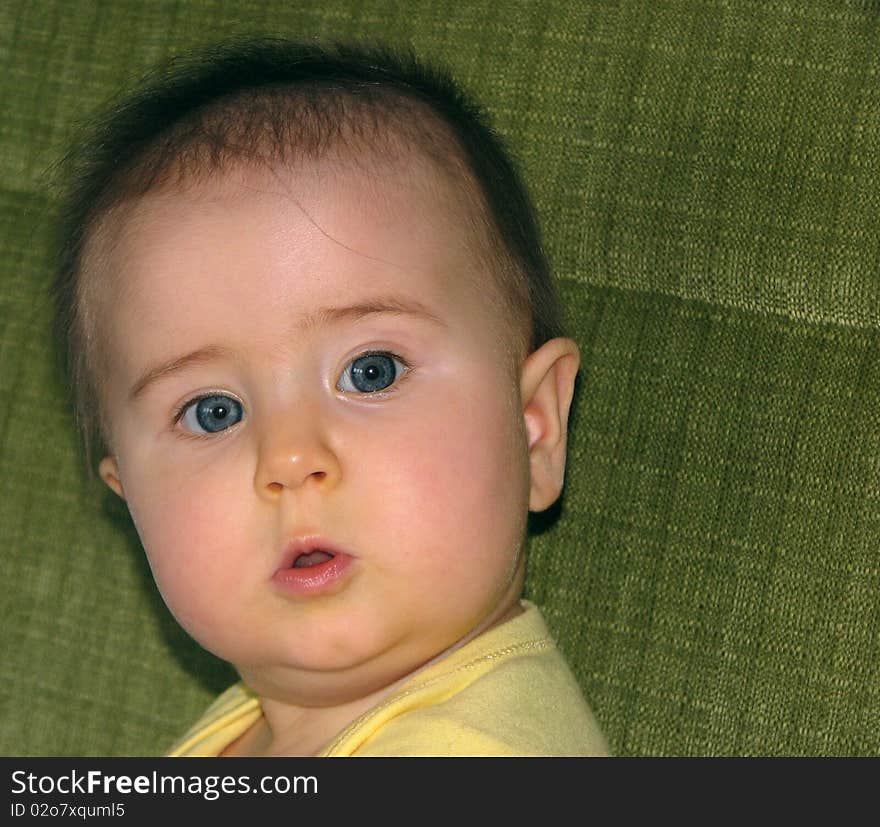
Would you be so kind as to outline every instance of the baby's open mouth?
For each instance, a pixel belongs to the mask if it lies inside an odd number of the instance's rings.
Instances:
[[[321,564],[333,558],[333,554],[320,550],[316,550],[309,553],[299,555],[294,562],[292,567],[296,568],[309,567]]]
[[[312,594],[333,593],[346,580],[346,574],[355,561],[354,557],[324,537],[312,535],[294,539],[288,543],[279,562],[279,567],[271,578],[284,594],[300,599]]]

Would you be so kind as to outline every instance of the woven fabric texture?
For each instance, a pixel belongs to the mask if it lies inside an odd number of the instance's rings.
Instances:
[[[76,120],[175,52],[216,39],[254,33],[325,39],[376,38],[409,45],[446,65],[487,108],[517,154],[539,210],[572,335],[582,347],[583,364],[573,411],[565,495],[549,514],[533,520],[527,595],[541,606],[618,755],[877,755],[880,751],[880,237],[877,232],[880,201],[880,5],[876,2],[731,2],[727,0],[494,2],[383,2],[368,0],[95,3],[91,0],[8,1],[0,4],[0,535],[3,546],[0,753],[10,755],[139,755],[160,753],[235,676],[178,630],[156,592],[125,505],[99,482],[87,482],[49,332],[49,230],[53,205],[44,174],[72,135]]]

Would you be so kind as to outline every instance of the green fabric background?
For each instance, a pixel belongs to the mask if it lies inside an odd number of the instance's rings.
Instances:
[[[49,340],[49,197],[44,174],[72,133],[75,120],[173,52],[222,37],[255,32],[313,38],[376,38],[412,44],[421,55],[443,61],[487,107],[515,150],[538,205],[573,335],[582,346],[583,366],[573,417],[566,493],[559,507],[533,527],[528,588],[566,652],[617,755],[880,754],[880,263],[878,230],[880,135],[880,2],[707,0],[620,2],[381,2],[370,0],[190,2],[174,1],[5,0],[0,6],[0,536],[2,544],[2,681],[0,685],[0,753],[10,755],[127,755],[160,753],[234,676],[179,631],[155,591],[124,504],[98,482],[88,483]]]

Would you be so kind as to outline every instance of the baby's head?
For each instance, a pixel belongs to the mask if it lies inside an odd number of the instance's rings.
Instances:
[[[567,419],[579,357],[575,343],[561,337],[557,302],[528,196],[500,143],[448,78],[378,50],[333,49],[264,40],[206,53],[111,111],[66,166],[75,176],[61,226],[62,258],[55,290],[59,331],[67,347],[70,379],[87,458],[98,448],[100,476],[128,505],[164,599],[179,621],[201,645],[234,664],[252,688],[264,696],[307,705],[330,705],[378,691],[452,647],[516,613],[522,588],[527,514],[547,508],[559,497],[564,473]]]

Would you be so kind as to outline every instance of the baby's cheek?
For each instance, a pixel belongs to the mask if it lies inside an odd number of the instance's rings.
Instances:
[[[237,544],[233,523],[223,519],[217,508],[218,496],[216,491],[190,490],[186,496],[178,488],[167,485],[156,487],[151,497],[137,497],[130,507],[159,590],[174,615],[192,634],[205,616],[223,607],[223,597],[235,583],[236,568],[229,552]]]
[[[409,466],[412,491],[418,492],[416,509],[450,540],[456,539],[472,553],[475,543],[487,544],[487,532],[506,542],[519,531],[518,511],[525,510],[523,474],[528,472],[523,459],[524,449],[518,445],[518,435],[510,420],[510,414],[501,403],[490,404],[467,396],[449,400],[450,406],[423,420],[421,432],[411,435],[411,444],[421,446],[413,452]]]

